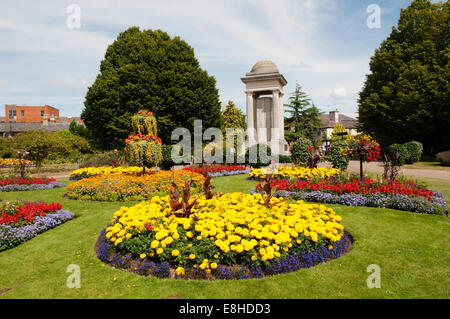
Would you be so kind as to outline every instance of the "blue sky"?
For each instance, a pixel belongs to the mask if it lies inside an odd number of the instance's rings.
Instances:
[[[222,103],[232,99],[241,110],[245,110],[244,84],[240,80],[258,60],[266,59],[274,61],[289,83],[284,89],[286,101],[298,81],[317,107],[325,112],[338,108],[342,113],[357,117],[357,97],[369,70],[369,61],[375,50],[390,33],[393,26],[397,23],[401,8],[405,8],[412,2],[408,0],[367,1],[363,0],[225,0],[154,1],[116,0],[42,1],[2,0],[0,4],[0,98],[0,104],[51,105],[60,108],[61,116],[79,116],[84,106],[84,99],[87,89],[93,82],[99,71],[99,66],[108,45],[112,43],[119,33],[131,26],[138,26],[142,29],[160,29],[174,36],[178,35],[192,46],[202,68],[215,77]],[[80,9],[81,27],[75,30],[67,27],[67,7],[74,2]],[[366,21],[370,14],[366,10],[370,4],[377,4],[381,9],[381,28],[369,28]]]

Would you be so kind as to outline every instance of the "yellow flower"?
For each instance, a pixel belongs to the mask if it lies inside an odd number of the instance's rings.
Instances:
[[[143,259],[147,256],[144,252],[143,254],[140,254],[140,258]]]
[[[185,273],[185,271],[183,267],[180,267],[176,268],[176,274],[179,276],[183,276]]]
[[[151,243],[151,247],[152,249],[156,249],[159,245],[159,241],[157,240],[153,240]]]
[[[158,248],[156,252],[158,255],[162,254],[163,252],[163,248]]]
[[[176,249],[172,251],[172,255],[173,257],[177,257],[179,255],[179,251]]]
[[[193,260],[194,258],[195,260],[195,254],[190,254],[189,257],[189,259]]]
[[[212,269],[216,269],[218,265],[216,264],[218,263],[213,262],[212,264],[211,262],[211,267]]]

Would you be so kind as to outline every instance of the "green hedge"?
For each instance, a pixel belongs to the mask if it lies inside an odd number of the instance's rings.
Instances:
[[[437,160],[443,165],[448,166],[450,166],[450,150],[448,151],[446,151],[438,153],[436,155]]]

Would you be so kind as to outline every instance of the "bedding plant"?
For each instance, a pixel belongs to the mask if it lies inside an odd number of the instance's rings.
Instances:
[[[257,180],[261,180],[266,178],[266,176],[270,175],[272,179],[292,179],[309,180],[315,178],[321,179],[326,178],[336,177],[340,175],[340,170],[335,168],[313,168],[298,166],[281,166],[277,168],[269,168],[271,167],[256,169],[252,169],[249,175],[249,179]]]
[[[8,178],[0,180],[0,192],[20,191],[37,190],[43,190],[55,188],[60,187],[64,187],[65,184],[57,181],[53,178],[35,178],[31,177],[29,178],[16,177],[12,178]]]
[[[113,174],[97,175],[93,177],[81,179],[66,186],[66,196],[71,199],[105,201],[137,201],[147,199],[156,194],[160,194],[168,193],[172,185],[172,179],[175,178],[175,183],[180,187],[183,185],[184,181],[192,179],[195,190],[199,189],[203,183],[204,177],[198,173],[180,170],[173,173],[170,171],[148,171],[144,174],[135,175],[131,174]]]
[[[422,213],[444,215],[447,211],[447,205],[444,193],[424,188],[413,181],[407,181],[401,182],[397,180],[377,179],[366,178],[362,180],[342,175],[338,178],[323,179],[319,181],[285,180],[277,180],[271,181],[271,186],[277,188],[277,192],[274,196],[283,197],[290,197],[307,201],[339,204],[353,206],[363,206],[389,208]],[[259,184],[249,193],[255,193],[263,186]]]
[[[0,207],[0,251],[8,249],[18,245],[23,242],[28,240],[47,230],[55,227],[73,218],[73,213],[62,209],[62,205],[58,203],[30,202],[18,201],[4,202]]]
[[[240,165],[203,165],[202,167],[198,167],[190,166],[183,168],[183,170],[192,171],[192,170],[197,173],[203,173],[204,169],[206,169],[210,177],[216,177],[235,175],[242,174],[247,174],[251,171],[244,166]]]

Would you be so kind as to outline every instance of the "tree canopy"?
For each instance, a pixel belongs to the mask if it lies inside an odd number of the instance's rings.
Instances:
[[[414,0],[408,8],[402,10],[397,27],[393,27],[391,34],[376,50],[370,62],[370,71],[359,97],[359,120],[363,131],[374,135],[385,146],[394,143],[401,143],[412,140],[416,140],[424,143],[424,150],[429,154],[444,150],[450,149],[450,143],[448,131],[450,124],[450,109],[449,88],[450,69],[449,65],[450,45],[449,2],[432,4],[429,0]]]
[[[141,109],[147,109],[153,112],[158,121],[159,133],[164,143],[170,144],[172,131],[178,127],[186,127],[193,133],[193,122],[198,119],[203,121],[203,127],[220,127],[220,107],[219,96],[214,77],[209,76],[207,72],[201,69],[192,47],[178,37],[171,38],[168,34],[160,30],[141,30],[137,27],[132,27],[119,34],[118,38],[108,47],[105,56],[100,65],[100,72],[92,86],[88,90],[85,100],[85,107],[81,115],[86,126],[91,132],[92,144],[101,149],[113,149],[124,145],[124,141],[131,129],[131,116]]]

